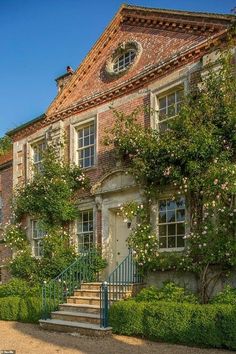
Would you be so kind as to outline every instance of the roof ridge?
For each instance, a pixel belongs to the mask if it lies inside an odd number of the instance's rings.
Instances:
[[[152,11],[164,13],[179,14],[183,14],[191,16],[191,15],[194,16],[198,15],[200,16],[211,17],[218,19],[222,18],[223,19],[228,19],[226,18],[232,19],[236,19],[236,15],[234,14],[226,13],[226,14],[207,12],[191,11],[181,10],[162,8],[158,8],[148,7],[130,4],[123,4],[122,7],[124,9],[130,9],[139,10]]]

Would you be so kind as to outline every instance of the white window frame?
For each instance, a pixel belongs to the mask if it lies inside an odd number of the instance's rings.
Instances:
[[[182,88],[184,92],[184,96],[187,94],[188,90],[188,80],[185,74],[182,76],[171,80],[171,76],[168,81],[168,82],[163,83],[160,87],[154,86],[151,89],[150,101],[151,109],[151,118],[150,116],[151,127],[156,130],[159,131],[159,123],[163,121],[159,121],[159,99],[181,88]],[[172,119],[176,116],[173,116],[168,119]]]
[[[91,212],[92,214],[93,219],[92,220],[93,227],[92,231],[87,231],[82,230],[80,233],[79,228],[79,223],[83,224],[83,222],[80,222],[78,218],[76,221],[75,227],[76,229],[76,239],[77,249],[78,253],[81,253],[89,251],[92,247],[90,247],[96,245],[96,222],[95,211],[94,207],[90,205],[79,209],[79,213],[82,213]],[[90,246],[89,245],[89,250],[83,250],[83,248],[80,249],[80,245],[84,244],[84,239],[82,244],[81,242],[80,244],[79,239],[80,234],[82,237],[87,234],[90,234],[88,233],[92,234],[92,242],[89,242]]]
[[[94,121],[92,121],[92,122],[77,128],[77,150],[76,148],[77,161],[78,165],[83,169],[86,169],[91,168],[95,166],[96,146],[96,130]],[[85,152],[88,148],[90,152],[87,157],[85,156]],[[85,164],[86,158],[89,162],[89,163],[86,167]],[[85,144],[85,139],[89,140],[89,144]],[[88,135],[85,135],[85,130],[88,130]],[[82,141],[82,146],[79,145],[79,141]],[[92,136],[93,138],[93,143],[90,142]],[[91,127],[93,128],[93,132],[91,134]],[[82,152],[83,157],[79,156]],[[82,133],[81,137],[80,138],[80,133]],[[92,155],[91,151],[94,151]]]
[[[134,61],[137,55],[136,51],[133,49],[128,49],[128,50],[121,54],[117,56],[114,60],[113,65],[113,69],[114,73],[118,74],[128,69],[129,67]],[[126,64],[126,60],[128,57],[128,61]]]
[[[170,90],[160,95],[156,96],[156,98],[157,104],[156,102],[157,107],[158,131],[164,131],[160,129],[161,124],[166,123],[168,124],[168,122],[174,119],[178,114],[178,106],[182,101],[183,103],[183,99],[178,100],[177,92],[182,92],[183,96],[182,97],[184,96],[184,87],[182,86],[177,86],[177,87]],[[161,115],[161,112],[165,110],[167,114],[167,112],[169,107],[170,107],[173,106],[174,110],[174,114],[169,116],[168,117],[168,113],[163,119],[160,119]],[[174,95],[174,100],[173,104],[169,105],[168,98],[173,95]],[[165,106],[161,108],[160,107],[160,101],[162,100],[165,99]]]
[[[35,258],[41,258],[43,254],[44,253],[40,254],[40,247],[42,247],[42,241],[46,234],[44,231],[37,229],[38,220],[32,219],[30,221],[31,232],[32,246],[32,252]],[[33,226],[36,225],[36,228]],[[35,233],[36,230],[36,235]],[[37,249],[37,253],[36,251]]]
[[[30,143],[31,153],[31,157],[32,173],[33,175],[36,171],[39,172],[41,171],[42,161],[42,157],[35,162],[35,150],[36,150],[38,146],[42,145],[45,147],[39,151],[41,151],[41,154],[44,150],[45,152],[46,146],[46,141],[44,137],[41,137],[41,138],[37,140]]]
[[[94,164],[88,167],[82,167],[83,170],[88,170],[96,168],[97,164],[97,160],[98,152],[97,154],[98,144],[98,134],[97,119],[97,115],[93,115],[93,117],[74,117],[73,120],[75,122],[70,125],[70,160],[76,164],[77,165],[79,165],[79,157],[78,150],[80,149],[78,145],[78,132],[82,129],[86,128],[87,126],[94,125],[94,145],[93,143],[94,149]],[[79,120],[81,121],[76,121]]]
[[[156,222],[156,229],[158,241],[159,243],[161,237],[165,237],[166,239],[166,244],[168,241],[168,225],[176,225],[177,228],[177,224],[184,224],[185,229],[185,233],[183,237],[184,237],[185,237],[188,232],[187,222],[189,217],[186,197],[187,196],[183,195],[176,196],[175,200],[168,195],[164,195],[160,197],[158,201],[156,211],[157,209]],[[175,201],[179,199],[184,197],[185,201],[185,217],[184,221],[177,221],[177,218],[175,221],[171,222],[160,223],[159,216],[160,209],[159,211],[160,202],[165,200],[166,201]],[[184,238],[184,246],[182,247],[160,247],[159,245],[159,251],[162,252],[179,252],[184,250],[186,246],[186,239]],[[160,236],[159,227],[163,225],[167,225],[166,231],[166,235],[164,236]],[[171,237],[175,237],[175,243],[177,243],[177,237],[182,237],[177,235],[176,228],[175,230],[175,234],[170,236]],[[176,213],[176,209],[174,209],[175,211],[175,215]],[[181,209],[183,208],[179,208],[179,210]]]

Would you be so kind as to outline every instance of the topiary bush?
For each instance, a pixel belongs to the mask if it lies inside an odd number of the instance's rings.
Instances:
[[[152,340],[193,345],[221,348],[236,349],[236,307],[231,305],[222,305],[218,304],[212,305],[205,305],[184,303],[164,302],[159,301],[155,302],[138,302],[134,300],[116,302],[110,309],[109,315],[110,323],[114,333],[127,335],[142,336]]]
[[[0,319],[3,320],[9,320],[14,321],[18,320],[19,316],[19,306],[21,299],[20,297],[14,296],[8,296],[10,297],[1,298],[0,301]]]
[[[25,322],[32,323],[37,323],[42,316],[42,302],[40,297],[31,297],[21,298],[18,296],[9,296],[4,298],[0,298],[0,320],[5,320]]]
[[[166,282],[161,289],[154,287],[153,286],[142,289],[140,292],[134,299],[139,302],[142,301],[152,302],[153,301],[168,301],[182,303],[198,303],[198,301],[197,297],[193,294],[189,293],[183,288],[177,285],[173,282]]]

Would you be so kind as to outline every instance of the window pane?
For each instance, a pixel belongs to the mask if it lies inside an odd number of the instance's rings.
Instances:
[[[161,121],[165,119],[167,117],[166,112],[166,108],[159,110],[159,120]]]
[[[175,219],[175,210],[170,210],[168,211],[167,212],[167,221],[168,223],[177,221]]]
[[[164,98],[160,98],[159,101],[159,110],[160,110],[166,107],[166,97],[162,97]]]
[[[185,209],[179,209],[181,210],[177,210],[177,221],[184,221],[185,219]]]
[[[175,93],[171,93],[173,94],[168,95],[167,102],[168,100],[168,106],[174,105],[175,101]]]
[[[168,237],[168,248],[175,248],[176,247],[175,242],[175,237]]]
[[[185,245],[185,241],[182,236],[178,236],[177,239],[177,247],[184,247]]]
[[[88,136],[84,138],[84,146],[86,146],[90,144],[90,137]]]
[[[159,210],[161,211],[165,211],[166,209],[166,202],[167,201],[163,200],[159,202]]]
[[[179,209],[183,208],[184,210],[185,206],[185,199],[186,198],[182,197],[176,201],[177,208]]]
[[[175,106],[173,104],[172,106],[168,106],[168,110],[167,113],[168,117],[171,117],[175,115],[176,114],[175,110]]]
[[[167,201],[167,210],[174,210],[176,207],[176,202],[172,200],[168,200],[170,201]]]
[[[159,228],[159,236],[166,236],[166,230],[167,226],[165,225],[160,225]]]
[[[168,227],[168,235],[176,235],[176,224],[169,224]]]
[[[84,137],[89,135],[89,127],[85,127],[87,128],[84,128]]]
[[[159,223],[166,223],[166,212],[160,212],[159,215]]]
[[[179,223],[181,224],[177,224],[177,234],[180,235],[184,235],[185,233],[185,224],[183,223]]]
[[[165,237],[160,237],[159,240],[159,244],[160,248],[167,248],[167,238]]]
[[[184,91],[182,90],[180,90],[176,92],[176,101],[178,102],[183,100],[184,96]]]

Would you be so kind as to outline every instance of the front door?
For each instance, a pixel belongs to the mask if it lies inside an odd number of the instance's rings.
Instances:
[[[114,235],[115,239],[115,252],[116,252],[115,256],[116,262],[116,266],[118,266],[124,259],[128,254],[129,252],[127,244],[127,239],[130,233],[130,229],[127,227],[127,223],[123,221],[123,217],[120,216],[116,214],[115,219],[115,231]]]

